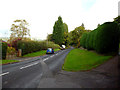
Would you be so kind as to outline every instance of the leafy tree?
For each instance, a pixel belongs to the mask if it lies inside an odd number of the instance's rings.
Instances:
[[[12,32],[10,37],[10,41],[11,40],[17,37],[17,38],[21,38],[22,40],[25,36],[29,35],[27,36],[30,36],[30,30],[28,28],[28,24],[26,20],[16,20],[15,19],[14,24],[12,24],[10,32],[11,30]]]
[[[53,37],[52,35],[53,41],[57,44],[62,45],[64,38],[64,27],[63,22],[61,16],[59,16],[57,21],[55,23],[53,29]]]
[[[120,16],[119,16],[115,18],[114,17],[114,22],[120,23]]]
[[[67,46],[69,46],[70,42],[69,35],[68,33],[64,32],[64,37],[63,44]]]
[[[101,25],[99,24],[96,26],[99,27]]]
[[[64,37],[63,44],[67,46],[69,45],[70,40],[68,34],[68,25],[65,23],[63,23],[64,27]]]
[[[72,36],[72,31],[71,31],[69,32],[68,32],[69,44],[72,45],[73,45]]]
[[[88,32],[84,30],[86,29],[85,28],[83,22],[82,25],[78,27],[75,28],[72,32],[72,40],[73,44],[77,46],[78,48],[80,45],[80,41],[81,37],[84,32]]]
[[[53,41],[52,36],[54,34],[48,34],[47,39],[49,41]]]
[[[77,45],[79,42],[79,38],[80,36],[78,31],[77,30],[73,30],[72,33],[72,41],[73,41],[75,46],[77,46]]]
[[[83,22],[81,26],[83,27],[84,30],[85,28]]]
[[[65,23],[63,23],[64,27],[64,32],[68,33],[68,25]]]

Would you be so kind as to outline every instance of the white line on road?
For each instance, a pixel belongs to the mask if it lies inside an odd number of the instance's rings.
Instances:
[[[43,61],[45,61],[50,58],[45,58],[47,59],[43,59]]]
[[[5,75],[10,73],[8,72],[0,74],[0,76]]]
[[[37,62],[38,63],[34,63],[20,68],[21,69],[22,69],[35,65],[39,63]]]

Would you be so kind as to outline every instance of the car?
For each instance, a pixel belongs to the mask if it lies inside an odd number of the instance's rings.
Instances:
[[[48,48],[46,54],[53,54],[54,53],[54,49],[52,48]]]
[[[59,48],[62,50],[65,50],[65,45],[62,45],[63,46]]]

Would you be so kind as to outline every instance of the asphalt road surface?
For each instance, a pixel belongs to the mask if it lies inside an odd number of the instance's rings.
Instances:
[[[56,54],[51,54],[38,57],[35,59],[28,60],[21,62],[7,65],[3,65],[2,68],[2,74],[1,72],[0,77],[2,77],[2,88],[37,88],[39,85],[41,77],[45,77],[54,75],[55,74],[61,70],[62,68],[62,66],[64,62],[64,60],[66,56],[70,51],[72,48],[71,49],[61,50],[54,53]],[[47,73],[47,75],[43,74],[46,73]],[[45,69],[48,68],[50,69]]]

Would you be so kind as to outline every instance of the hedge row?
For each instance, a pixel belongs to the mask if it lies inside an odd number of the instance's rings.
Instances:
[[[52,43],[54,42],[48,41],[50,42],[44,41],[23,41],[21,40],[17,42],[17,47],[18,49],[22,49],[22,55],[23,55],[34,52],[42,50],[46,50],[48,47],[55,48],[53,49],[58,48],[59,48],[59,45]]]
[[[2,59],[6,59],[7,47],[8,46],[6,42],[2,42]]]
[[[120,24],[118,24],[119,28],[119,44],[120,42]]]
[[[111,22],[107,22],[101,25],[96,29],[90,32],[86,33],[83,34],[80,41],[81,46],[82,46],[87,49],[89,50],[93,50],[93,49],[97,51],[99,53],[104,53],[117,52],[119,47],[119,41],[118,37],[119,39],[118,31],[118,27],[117,23]]]

